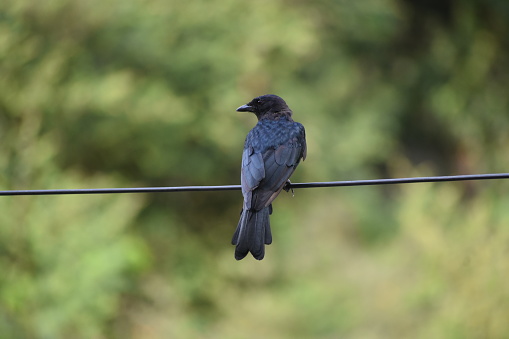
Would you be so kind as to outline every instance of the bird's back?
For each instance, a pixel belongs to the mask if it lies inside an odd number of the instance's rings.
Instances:
[[[255,153],[263,153],[271,148],[276,148],[289,142],[290,141],[294,141],[301,145],[305,144],[305,134],[303,125],[287,118],[280,118],[282,119],[274,120],[264,119],[259,121],[255,127],[249,132],[246,138],[244,149],[250,148],[251,147]]]

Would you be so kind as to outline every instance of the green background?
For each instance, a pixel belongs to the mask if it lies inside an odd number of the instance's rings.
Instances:
[[[262,94],[274,93],[285,99],[307,131],[308,157],[292,177],[293,182],[344,180],[504,172],[509,172],[509,2],[502,0],[427,1],[395,0],[330,1],[138,0],[4,0],[0,2],[0,186],[1,190],[238,184],[243,140],[256,121],[253,115],[235,112],[235,108]],[[242,203],[240,191],[66,196],[0,197],[0,332],[2,338],[479,338],[509,338],[509,181],[489,181],[366,187],[298,189],[293,197],[283,192],[274,205],[272,220],[274,241],[263,260],[235,261],[230,243]]]

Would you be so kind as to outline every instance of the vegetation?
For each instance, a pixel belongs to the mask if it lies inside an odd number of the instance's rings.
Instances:
[[[509,139],[509,3],[502,0],[428,1],[390,0],[289,2],[282,0],[265,1],[61,0],[48,1],[4,0],[0,4],[0,190],[237,184],[243,140],[255,121],[254,116],[235,112],[235,108],[260,94],[273,93],[283,96],[307,131],[308,157],[294,175],[293,182],[507,172]],[[284,193],[276,201],[272,218],[274,242],[263,261],[234,261],[230,239],[239,217],[241,192],[227,192],[26,197],[0,198],[0,329],[3,338],[387,338],[507,338],[509,334],[509,260],[509,182],[502,181],[295,190],[295,197]]]

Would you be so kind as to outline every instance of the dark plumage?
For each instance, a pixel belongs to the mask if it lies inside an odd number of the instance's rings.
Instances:
[[[258,123],[248,134],[245,141],[241,169],[241,183],[244,200],[243,208],[240,219],[231,244],[236,245],[235,258],[241,261],[250,251],[257,260],[263,259],[265,252],[265,244],[270,244],[272,239],[269,216],[272,212],[272,202],[278,195],[283,188],[301,160],[306,158],[306,144],[304,127],[299,123],[292,120],[292,112],[283,99],[275,95],[263,95],[238,108],[237,111],[254,113],[258,119]]]

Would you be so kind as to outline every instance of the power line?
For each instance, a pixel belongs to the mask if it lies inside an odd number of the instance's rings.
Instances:
[[[195,191],[217,191],[238,190],[242,189],[240,185],[223,185],[221,186],[193,186],[171,187],[152,187],[130,188],[111,188],[89,189],[59,189],[37,190],[16,190],[0,191],[0,196],[42,195],[68,195],[91,194],[107,194],[130,193],[174,192]],[[485,180],[492,179],[509,179],[509,173],[497,173],[493,174],[460,175],[452,176],[419,177],[409,178],[382,179],[364,180],[302,183],[292,183],[288,185],[287,189],[328,187],[355,186],[379,185],[436,182],[457,181]]]

